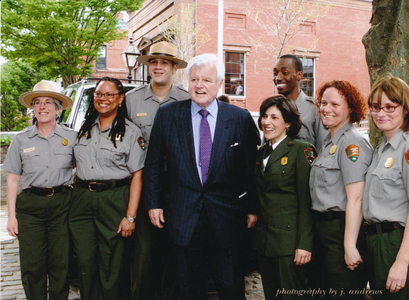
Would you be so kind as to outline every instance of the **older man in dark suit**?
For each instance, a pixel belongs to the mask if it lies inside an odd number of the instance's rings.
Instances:
[[[244,299],[244,285],[243,274],[240,267],[240,239],[246,227],[253,227],[257,220],[254,209],[255,195],[251,175],[260,136],[251,115],[245,110],[216,100],[217,93],[223,82],[224,76],[224,65],[214,54],[204,54],[195,57],[190,61],[187,69],[190,101],[175,102],[159,108],[154,122],[148,154],[145,166],[145,199],[149,208],[149,215],[152,223],[159,228],[166,227],[175,246],[181,294],[181,299],[206,299],[206,278],[204,268],[207,260],[210,262],[218,288],[219,299]]]

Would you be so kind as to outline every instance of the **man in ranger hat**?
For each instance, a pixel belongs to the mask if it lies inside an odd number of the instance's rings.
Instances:
[[[128,116],[141,130],[146,143],[148,147],[152,128],[156,112],[160,106],[176,101],[189,99],[189,93],[183,88],[173,84],[173,77],[178,69],[186,68],[187,62],[177,58],[177,47],[169,42],[162,41],[152,45],[150,49],[149,55],[139,56],[137,61],[149,67],[149,74],[151,77],[151,84],[138,87],[128,92],[126,96],[126,103],[128,110]],[[161,274],[152,274],[152,261],[158,261],[158,259],[152,260],[152,255],[161,255],[157,252],[164,250],[167,257],[173,257],[168,253],[170,249],[162,249],[164,245],[157,245],[156,240],[160,239],[160,244],[167,238],[151,224],[147,211],[143,204],[143,199],[138,210],[136,222],[135,241],[135,248],[133,252],[131,271],[131,292],[134,299],[148,300],[153,298],[154,294],[154,289],[152,285],[153,277]],[[164,281],[164,289],[163,293],[171,297],[176,284],[175,272],[172,273],[172,267],[166,262]],[[168,273],[169,269],[172,274]]]
[[[37,123],[19,133],[15,136],[6,156],[3,167],[8,171],[7,184],[7,204],[8,212],[7,229],[10,235],[18,239],[20,247],[20,258],[22,282],[27,299],[47,299],[47,276],[49,299],[67,299],[69,290],[68,275],[70,236],[68,225],[68,213],[70,208],[73,158],[73,149],[77,136],[76,132],[64,126],[56,125],[56,116],[60,111],[71,107],[73,103],[70,98],[60,93],[61,88],[58,83],[44,80],[35,85],[32,91],[24,93],[19,97],[19,103],[28,108],[33,108]],[[22,192],[18,194],[19,181],[22,180]]]

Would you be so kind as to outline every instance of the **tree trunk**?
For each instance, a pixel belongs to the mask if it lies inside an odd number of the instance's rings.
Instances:
[[[389,74],[402,79],[409,83],[409,0],[373,0],[373,11],[372,9],[371,27],[363,37],[362,41],[366,49],[366,58],[371,81],[371,85],[380,77]],[[382,134],[371,125],[370,132],[370,138],[371,142],[374,147],[381,141]]]

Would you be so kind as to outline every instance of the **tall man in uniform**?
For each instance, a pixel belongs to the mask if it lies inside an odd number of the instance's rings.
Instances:
[[[154,119],[157,109],[163,105],[180,100],[185,100],[189,98],[188,92],[183,88],[173,84],[173,78],[177,70],[187,66],[186,62],[177,58],[177,47],[168,42],[159,42],[151,46],[149,55],[142,56],[138,57],[137,61],[148,66],[151,79],[151,84],[138,87],[128,92],[126,96],[126,102],[129,118],[141,129],[146,145],[149,146],[149,142]],[[148,213],[141,200],[141,205],[139,209],[136,221],[135,240],[135,248],[132,254],[131,277],[131,291],[134,300],[150,300],[154,297],[153,278],[152,253],[157,256],[160,256],[161,247],[157,246],[156,240],[163,242],[164,237],[162,231],[160,237],[148,217]],[[174,273],[169,276],[165,275],[164,292],[168,296],[173,294],[175,278]]]
[[[254,226],[257,218],[252,207],[255,196],[252,177],[257,147],[260,141],[257,127],[249,112],[237,107],[217,100],[217,94],[224,81],[224,65],[214,54],[204,54],[195,57],[190,61],[187,69],[190,100],[175,102],[159,108],[156,116],[146,162],[144,182],[145,200],[148,206],[151,222],[158,228],[166,228],[174,245],[177,264],[181,299],[207,299],[205,268],[207,258],[210,261],[218,289],[220,299],[244,299],[244,276],[241,270],[239,251],[244,228]],[[166,161],[167,173],[163,173]]]
[[[294,100],[301,116],[302,126],[299,134],[299,138],[315,145],[318,152],[321,150],[322,143],[328,134],[330,132],[322,124],[314,99],[306,95],[301,89],[300,84],[303,77],[303,70],[302,61],[297,57],[291,54],[287,54],[280,57],[274,68],[274,82],[277,88],[278,93],[283,95],[290,99]]]

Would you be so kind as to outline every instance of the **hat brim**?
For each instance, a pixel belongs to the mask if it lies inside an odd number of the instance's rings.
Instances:
[[[159,55],[142,55],[137,58],[137,62],[139,62],[145,65],[149,65],[149,60],[154,58],[158,58],[167,60],[175,62],[178,66],[178,69],[182,69],[187,67],[187,62],[171,56]]]
[[[47,91],[30,91],[22,94],[19,98],[19,102],[24,106],[28,108],[32,108],[32,100],[37,97],[50,97],[59,100],[61,103],[63,111],[64,110],[72,107],[73,103],[72,99],[71,98],[60,93]]]

